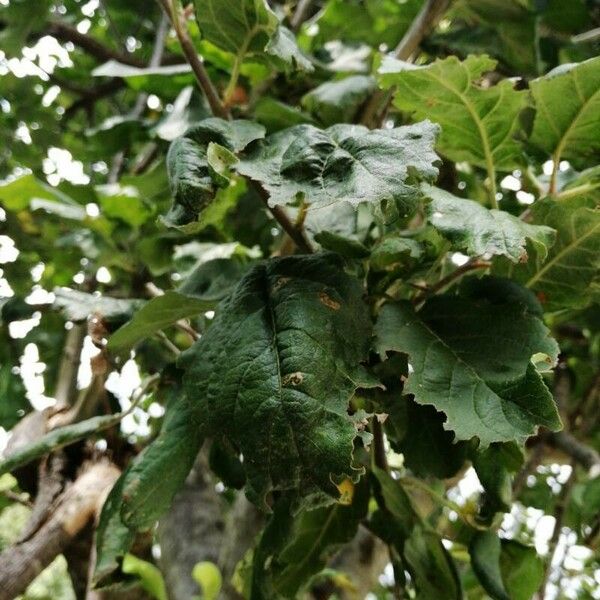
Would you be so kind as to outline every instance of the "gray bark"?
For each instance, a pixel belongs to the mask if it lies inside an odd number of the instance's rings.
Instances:
[[[169,511],[160,521],[158,529],[158,538],[161,549],[160,566],[164,576],[170,600],[188,600],[199,593],[198,586],[190,576],[196,563],[204,561],[218,562],[224,527],[223,516],[224,502],[215,490],[215,483],[208,468],[207,451],[202,450],[182,490],[177,494]]]

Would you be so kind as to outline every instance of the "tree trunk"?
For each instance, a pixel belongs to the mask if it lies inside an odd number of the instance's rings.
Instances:
[[[0,600],[11,600],[23,592],[32,581],[63,551],[94,517],[101,507],[107,490],[113,485],[119,475],[119,470],[113,465],[103,462],[90,466],[64,493],[58,501],[55,509],[32,537],[5,550],[0,556]]]
[[[203,450],[199,455],[183,489],[177,494],[169,511],[160,521],[158,529],[158,538],[161,549],[160,566],[164,576],[170,600],[189,600],[200,591],[191,576],[194,565],[201,561],[218,562],[224,527],[223,518],[224,503],[215,489],[215,483],[208,469],[207,451]]]

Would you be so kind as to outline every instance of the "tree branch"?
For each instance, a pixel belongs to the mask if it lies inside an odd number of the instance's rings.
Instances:
[[[81,33],[73,26],[61,21],[51,21],[44,33],[53,37],[62,42],[70,42],[76,45],[100,61],[116,60],[121,63],[135,67],[144,68],[145,66],[144,62],[138,58],[128,53],[124,53],[118,50],[106,46],[94,38],[86,34]]]
[[[61,361],[58,372],[57,381],[54,396],[58,405],[64,407],[71,406],[74,402],[76,398],[76,390],[77,378],[80,362],[81,352],[86,331],[84,325],[80,324],[73,324],[73,327],[67,333]]]
[[[60,554],[99,511],[107,491],[114,484],[120,472],[114,465],[104,462],[95,464],[85,471],[61,497],[51,515],[34,536],[20,544],[13,545],[0,554],[0,600],[11,600],[21,594],[34,579]]]
[[[188,32],[186,24],[176,4],[177,0],[158,0],[172,24],[174,28],[187,61],[190,65],[200,87],[204,93],[214,115],[226,119],[230,118],[229,112],[220,99],[215,87],[210,79],[202,61],[199,56],[193,44]]]
[[[597,469],[600,471],[600,454],[593,448],[580,441],[570,433],[562,430],[561,432],[542,434],[542,441],[551,447],[559,450],[569,456],[576,462],[588,470]]]
[[[416,51],[424,38],[437,24],[449,6],[451,0],[427,0],[394,51],[395,58],[405,61],[409,61]],[[380,90],[375,91],[365,106],[361,119],[361,123],[370,127],[379,126],[384,118],[393,95],[393,89],[384,91]]]
[[[309,12],[313,3],[313,0],[299,0],[296,6],[295,11],[290,21],[291,27],[294,32],[298,31],[298,30],[306,19]]]

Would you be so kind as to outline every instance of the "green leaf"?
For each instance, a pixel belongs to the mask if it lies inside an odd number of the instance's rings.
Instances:
[[[413,506],[410,498],[399,481],[395,479],[387,472],[377,467],[372,467],[372,471],[376,478],[380,486],[381,495],[386,509],[394,519],[394,524],[398,527],[403,539],[408,538],[416,525],[418,524],[419,518]]]
[[[515,541],[503,540],[500,562],[503,579],[506,588],[509,593],[511,600],[530,600],[539,588],[544,575],[544,568],[543,561],[537,555],[535,548],[526,546]]]
[[[416,525],[404,546],[404,556],[409,570],[414,579],[418,600],[459,600],[463,597],[460,582],[453,560],[443,545],[441,540],[436,533]]]
[[[179,320],[193,316],[206,311],[214,307],[216,301],[205,300],[188,296],[176,291],[168,291],[163,295],[159,296],[147,302],[140,310],[136,312],[132,319],[110,336],[108,346],[109,351],[114,354],[121,354],[129,350],[141,341],[160,330],[170,326]]]
[[[333,40],[342,40],[348,42],[363,42],[371,46],[378,46],[383,43],[391,49],[398,43],[416,16],[424,0],[407,0],[402,2],[386,0],[329,0],[325,5],[316,22],[318,26],[316,37],[316,41],[321,44]]]
[[[480,509],[479,518],[484,522],[490,524],[498,512],[509,512],[512,504],[512,475],[521,468],[523,461],[523,454],[519,447],[513,443],[496,444],[496,443],[481,451],[475,451],[472,458],[473,464],[480,482],[484,489],[483,501]]]
[[[123,487],[128,470],[125,470],[115,484],[104,502],[96,531],[96,562],[92,582],[94,587],[101,587],[112,582],[111,575],[119,569],[125,556],[128,552],[136,534],[121,521],[121,510],[123,498]]]
[[[165,583],[161,572],[156,566],[149,562],[141,559],[131,554],[126,554],[122,563],[122,569],[123,573],[137,576],[141,582],[141,587],[153,597],[157,600],[168,600]]]
[[[173,141],[167,156],[167,166],[171,189],[174,199],[174,203],[164,220],[170,226],[183,226],[197,221],[200,214],[213,200],[218,185],[223,183],[220,178],[216,179],[207,157],[208,146],[211,142],[218,144],[233,153],[239,152],[251,142],[264,136],[265,130],[261,125],[244,120],[228,121],[216,118],[210,118],[202,121],[188,130],[184,136]]]
[[[391,350],[408,354],[411,367],[405,389],[420,404],[430,404],[446,415],[445,429],[454,431],[457,439],[462,440],[478,437],[483,448],[496,441],[522,441],[541,425],[554,430],[560,428],[560,422],[552,396],[530,361],[535,354],[547,355],[549,363],[554,364],[559,349],[539,318],[513,302],[489,302],[484,299],[470,299],[453,296],[440,296],[430,300],[418,314],[408,303],[387,304],[382,308],[376,327],[376,347],[382,355]]]
[[[153,214],[152,210],[140,196],[138,189],[132,186],[109,185],[96,186],[95,190],[97,193],[103,216],[112,219],[117,219],[129,225],[134,228],[138,228],[150,219]]]
[[[17,178],[0,183],[0,199],[4,208],[8,210],[16,211],[20,211],[28,208],[32,200],[41,201],[46,201],[45,206],[52,204],[73,204],[73,200],[59,190],[41,181],[32,174],[27,174]],[[74,204],[74,206],[83,210],[81,206]]]
[[[141,68],[123,64],[114,60],[110,60],[91,71],[93,77],[118,77],[124,79],[128,86],[137,91],[143,91],[147,93],[154,93],[161,96],[165,94],[177,94],[186,87],[194,84],[195,80],[191,67],[186,63]]]
[[[417,476],[421,477],[432,476],[438,478],[448,478],[454,476],[462,467],[467,456],[467,444],[460,442],[455,442],[453,433],[443,429],[443,416],[431,406],[421,406],[408,397],[397,397],[395,402],[407,404],[404,416],[406,423],[404,435],[399,438],[393,436],[394,414],[390,415],[386,421],[386,432],[392,424],[392,434],[388,433],[393,449],[404,455],[404,464]]]
[[[278,27],[278,19],[265,0],[201,0],[194,0],[197,21],[203,37],[222,49],[234,54],[261,53]]]
[[[0,463],[0,475],[10,472],[35,460],[49,453],[72,444],[88,437],[98,432],[109,428],[119,423],[123,415],[118,413],[113,415],[97,416],[77,423],[52,430],[30,444],[18,448]]]
[[[331,502],[340,495],[331,478],[357,477],[352,464],[353,440],[357,434],[356,425],[347,413],[348,402],[357,386],[374,384],[358,363],[367,356],[370,322],[359,283],[343,272],[343,264],[333,254],[275,259],[255,267],[242,279],[230,297],[219,306],[215,319],[200,340],[180,357],[180,366],[185,369],[184,383],[188,401],[193,408],[195,421],[206,436],[224,436],[243,453],[247,479],[246,494],[251,501],[266,508],[265,495],[271,490],[298,490],[299,495],[316,503]]]
[[[280,25],[277,29],[269,42],[264,49],[270,60],[268,62],[274,65],[277,69],[282,71],[299,70],[311,72],[315,69],[310,60],[302,51],[298,46],[296,40],[294,33],[287,28]]]
[[[426,121],[415,125],[390,129],[369,130],[363,126],[339,124],[322,131],[310,125],[296,126],[269,136],[264,144],[257,144],[237,165],[238,172],[262,183],[270,195],[270,205],[288,204],[302,198],[314,208],[321,208],[343,201],[356,205],[366,202],[396,201],[402,216],[411,213],[417,205],[420,193],[416,184],[420,181],[433,181],[437,176],[437,157],[432,148],[439,128]]]
[[[9,364],[0,364],[0,426],[8,431],[32,408],[26,396],[26,390],[21,375],[13,372],[13,367]]]
[[[222,586],[222,577],[218,567],[213,563],[208,561],[204,561],[196,564],[193,569],[192,576],[201,588],[202,592],[202,600],[217,600],[219,594]]]
[[[272,133],[296,125],[313,122],[311,116],[301,111],[295,107],[288,105],[274,98],[262,96],[258,101],[255,107],[254,114],[255,119],[265,127],[268,133]]]
[[[194,0],[197,21],[203,38],[220,48],[235,55],[240,61],[247,56],[265,59],[267,55],[275,60],[275,65],[285,69],[289,66],[312,71],[312,65],[299,49],[293,33],[279,24],[277,16],[270,8],[265,0],[198,0]]]
[[[245,265],[234,260],[216,259],[202,264],[190,274],[176,291],[170,290],[163,295],[154,298],[146,303],[136,312],[131,320],[120,328],[109,338],[108,349],[115,354],[122,354],[144,339],[160,330],[172,325],[177,321],[205,312],[215,307],[229,292],[247,269]]]
[[[354,538],[360,523],[366,516],[368,507],[369,489],[365,482],[361,482],[355,489],[351,503],[347,504],[338,503],[333,505],[312,510],[306,510],[295,516],[285,542],[280,548],[271,549],[272,560],[268,570],[269,586],[274,592],[276,596],[264,596],[269,597],[297,598],[300,590],[308,584],[313,576],[326,566],[327,562],[340,547]]]
[[[561,65],[546,75],[530,82],[530,88],[536,110],[533,127],[529,141],[535,146],[553,156],[556,162],[566,158],[578,166],[588,166],[600,160],[600,80],[600,56],[577,64]]]
[[[431,202],[427,204],[426,211],[429,222],[443,235],[452,242],[454,248],[465,251],[471,256],[498,255],[506,256],[513,262],[527,262],[526,239],[532,240],[540,257],[545,257],[555,238],[555,232],[550,227],[529,224],[505,211],[493,209],[490,210],[471,200],[460,198],[444,190],[424,184],[422,189]]]
[[[465,161],[487,169],[489,177],[496,172],[512,170],[523,162],[521,149],[514,136],[518,128],[518,116],[526,104],[526,93],[513,89],[513,82],[506,79],[494,86],[484,87],[477,84],[484,73],[494,69],[497,62],[484,55],[480,56],[469,56],[463,63],[453,56],[437,60],[428,66],[418,66],[389,58],[385,58],[379,70],[381,84],[386,88],[395,87],[394,105],[401,110],[410,113],[413,119],[429,119],[440,124],[442,129],[438,145],[439,151],[454,162]]]
[[[471,565],[481,584],[485,591],[490,595],[493,600],[512,600],[505,588],[500,567],[501,543],[496,533],[492,531],[478,531],[473,537],[469,546],[469,552],[471,559]]]
[[[135,460],[129,468],[122,484],[123,498],[121,509],[121,516],[125,524],[133,529],[145,529],[151,527],[169,507],[175,494],[183,485],[191,469],[203,443],[203,437],[199,428],[193,418],[190,405],[182,398],[180,392],[176,400],[172,401],[168,407],[160,434]]]
[[[64,287],[54,289],[55,300],[52,305],[63,313],[66,319],[77,322],[84,321],[91,315],[97,315],[109,321],[123,321],[129,319],[143,304],[144,300],[114,298],[82,292]]]
[[[531,211],[531,223],[553,227],[557,233],[556,241],[546,257],[535,253],[526,264],[516,266],[502,265],[498,266],[497,272],[515,279],[536,293],[545,310],[554,311],[566,308],[583,308],[600,297],[599,289],[600,281],[600,211],[592,196],[566,198],[559,202],[549,199],[536,202]]]
[[[358,111],[366,100],[370,97],[376,86],[375,80],[371,77],[362,75],[354,75],[341,80],[324,83],[308,93],[301,100],[303,108],[312,114],[322,123],[327,126],[340,122],[350,122],[354,121]]]
[[[421,243],[414,239],[401,237],[397,233],[393,233],[379,239],[372,249],[371,253],[370,262],[371,267],[376,271],[383,271],[389,268],[417,262],[422,256],[424,251]]]

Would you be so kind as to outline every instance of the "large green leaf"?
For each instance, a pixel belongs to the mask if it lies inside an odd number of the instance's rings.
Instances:
[[[426,184],[422,188],[431,201],[426,207],[427,216],[431,224],[441,233],[452,242],[454,247],[472,256],[501,255],[508,257],[512,262],[527,262],[526,239],[532,240],[541,257],[547,256],[548,249],[554,242],[555,232],[549,227],[529,224],[505,211],[494,209],[489,210],[474,201],[458,197],[444,190]]]
[[[546,75],[531,82],[530,87],[536,110],[530,142],[537,147],[553,156],[556,162],[562,159],[568,159],[578,166],[588,166],[600,160],[600,56],[577,64],[561,65]]]
[[[379,71],[381,84],[385,87],[396,87],[393,104],[401,110],[410,113],[414,119],[429,119],[440,124],[442,128],[438,146],[440,152],[455,162],[465,161],[487,169],[489,176],[494,176],[495,171],[508,171],[522,163],[522,151],[514,136],[518,126],[518,116],[526,104],[526,93],[514,90],[513,83],[506,79],[496,85],[485,87],[478,84],[483,74],[494,69],[496,62],[484,55],[480,56],[470,56],[463,62],[452,56],[425,66],[417,66],[390,58],[384,60]]]
[[[524,440],[541,425],[555,430],[561,426],[553,399],[531,361],[535,354],[545,355],[550,365],[554,363],[559,349],[540,320],[523,306],[511,301],[490,302],[484,299],[463,298],[455,296],[440,296],[430,300],[418,314],[408,303],[386,304],[381,311],[376,328],[377,340],[376,345],[381,355],[390,350],[407,353],[411,367],[405,389],[419,404],[431,404],[446,415],[445,428],[454,431],[457,439],[462,440],[478,437],[483,448],[496,441]]]
[[[190,405],[180,397],[169,404],[160,434],[135,460],[126,473],[123,483],[123,500],[121,508],[121,516],[125,524],[134,529],[143,529],[151,527],[169,507],[174,495],[183,485],[195,461],[203,441],[200,430],[190,414]]]
[[[588,305],[591,301],[600,297],[600,211],[593,197],[586,196],[564,199],[559,202],[549,199],[537,202],[531,209],[531,222],[551,227],[557,231],[556,242],[545,259],[543,255],[535,253],[525,265],[511,266],[505,268],[499,267],[499,271],[509,275],[535,292],[545,309],[552,311],[567,308],[582,308]]]
[[[173,226],[184,226],[197,221],[200,214],[212,201],[219,185],[223,185],[222,180],[211,165],[208,150],[210,144],[216,144],[233,153],[240,151],[254,140],[264,137],[265,131],[262,126],[254,122],[241,120],[227,121],[216,118],[210,118],[202,121],[188,130],[184,136],[173,141],[167,156],[167,166],[171,189],[174,199],[174,203],[165,218],[166,223]]]
[[[348,401],[358,385],[373,385],[359,363],[368,353],[370,322],[359,283],[344,273],[342,262],[332,254],[271,260],[254,268],[244,277],[230,297],[220,305],[213,323],[199,341],[181,356],[179,363],[186,371],[184,382],[188,401],[193,407],[195,421],[206,436],[223,435],[243,453],[247,480],[246,493],[252,501],[266,508],[265,495],[271,490],[297,489],[299,495],[319,503],[330,502],[339,495],[332,477],[355,477],[357,472],[352,465],[353,441],[357,433],[356,424],[347,413]]]
[[[314,208],[320,208],[342,201],[355,205],[364,202],[396,201],[402,214],[409,214],[416,207],[420,194],[416,184],[420,181],[434,181],[438,172],[434,164],[438,159],[433,149],[438,127],[428,122],[422,122],[415,125],[390,129],[369,130],[362,126],[341,124],[322,130],[309,125],[296,126],[272,135],[262,144],[255,145],[236,167],[240,173],[261,182],[270,195],[271,205],[292,203],[301,197]]]

